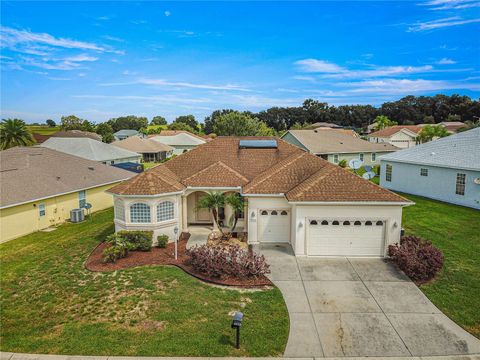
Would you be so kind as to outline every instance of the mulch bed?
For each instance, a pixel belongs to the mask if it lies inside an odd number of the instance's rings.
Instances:
[[[144,252],[140,251],[136,251],[130,252],[126,258],[119,259],[114,263],[102,263],[102,256],[103,250],[109,245],[106,243],[101,243],[92,251],[85,264],[85,268],[91,271],[98,272],[107,272],[147,265],[171,265],[179,267],[187,273],[205,282],[219,285],[252,288],[264,287],[273,285],[271,281],[264,276],[250,279],[240,279],[231,277],[219,278],[212,278],[194,271],[192,267],[185,263],[188,259],[186,253],[186,246],[188,238],[184,238],[178,241],[178,261],[174,257],[174,243],[169,243],[166,248],[161,248],[153,247],[151,251]]]

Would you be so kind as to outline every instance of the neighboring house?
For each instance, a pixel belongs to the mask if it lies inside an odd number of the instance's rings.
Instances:
[[[317,129],[315,130],[290,130],[282,136],[282,139],[330,162],[334,164],[338,164],[344,159],[347,163],[352,159],[358,159],[362,160],[364,165],[379,165],[378,156],[399,150],[399,149],[387,143],[374,144],[356,137],[349,133],[352,130]]]
[[[88,138],[62,138],[52,137],[40,145],[41,146],[76,156],[110,165],[130,162],[135,163],[140,163],[142,156],[138,153],[119,148],[110,144]]]
[[[70,138],[88,138],[99,141],[102,141],[102,136],[93,132],[84,131],[78,130],[70,130],[66,131],[59,131],[51,135],[51,137]]]
[[[186,131],[176,131],[166,130],[168,131],[163,131],[158,135],[154,135],[149,138],[153,140],[170,146],[174,148],[174,154],[178,155],[193,149],[199,145],[205,144],[210,139],[203,138],[199,136]]]
[[[480,128],[459,133],[408,149],[381,157],[381,169],[380,184],[384,187],[397,191],[418,195],[451,203],[480,209]]]
[[[317,122],[310,125],[309,128],[313,129],[320,128],[329,128],[338,129],[342,129],[343,127],[337,124],[325,122]]]
[[[174,148],[168,145],[166,145],[148,138],[141,138],[137,136],[132,136],[126,139],[113,142],[111,145],[116,146],[120,148],[138,153],[142,155],[144,162],[159,162],[173,155]]]
[[[452,122],[445,121],[447,122],[442,122],[435,124],[420,124],[417,126],[423,127],[428,125],[435,126],[441,126],[443,127],[451,134],[455,133],[462,128],[464,128],[466,126],[463,122],[455,121],[450,121]]]
[[[370,142],[377,143],[388,143],[399,148],[409,148],[413,147],[417,145],[417,136],[423,127],[415,125],[396,125],[394,126],[388,127],[381,130],[370,133],[367,137]]]
[[[114,185],[133,176],[131,172],[106,166],[97,162],[84,159],[46,148],[38,147],[16,147],[0,152],[0,242],[2,242],[62,223],[70,217],[70,210],[82,207],[87,203],[92,205],[91,211],[101,210],[113,206],[112,197],[104,192]]]
[[[205,210],[197,210],[197,202],[208,192],[238,193],[246,198],[246,205],[238,226],[241,231],[248,233],[248,244],[269,243],[291,243],[296,255],[385,256],[388,245],[399,241],[402,217],[402,206],[413,204],[408,200],[284,141],[273,137],[218,137],[212,141],[175,158],[114,187],[108,191],[114,196],[115,230],[153,230],[155,239],[159,234],[166,234],[173,240],[175,227],[184,232],[193,231],[195,224],[212,224],[211,214]],[[227,206],[219,211],[226,221],[231,217],[232,210]]]
[[[132,136],[139,136],[140,134],[137,130],[125,129],[124,130],[120,130],[116,132],[113,134],[115,139],[118,140],[123,140]]]

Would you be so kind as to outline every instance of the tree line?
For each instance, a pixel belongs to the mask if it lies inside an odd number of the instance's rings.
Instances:
[[[360,131],[364,130],[379,119],[388,119],[392,124],[411,125],[422,123],[435,124],[444,121],[460,121],[469,123],[469,127],[478,126],[480,118],[480,101],[456,94],[450,96],[438,94],[434,96],[406,96],[397,101],[387,102],[378,107],[370,105],[348,105],[334,106],[327,103],[307,98],[300,107],[274,107],[258,112],[245,111],[241,112],[230,109],[220,109],[214,111],[200,123],[192,114],[179,116],[169,124],[163,116],[155,116],[150,121],[147,117],[131,115],[114,118],[97,124],[74,115],[62,116],[60,122],[60,127],[64,130],[79,130],[95,132],[102,136],[102,140],[107,143],[114,141],[114,133],[123,129],[131,129],[139,131],[145,134],[156,134],[166,129],[173,130],[182,130],[201,135],[238,136],[263,136],[280,135],[289,129],[301,129],[317,122],[329,122]],[[45,122],[49,126],[57,126],[53,120],[49,119]]]

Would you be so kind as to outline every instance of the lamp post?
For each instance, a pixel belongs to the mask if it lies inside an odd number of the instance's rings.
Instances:
[[[174,230],[175,238],[175,260],[179,259],[178,258],[178,237],[177,235],[179,230],[178,226],[175,226]]]

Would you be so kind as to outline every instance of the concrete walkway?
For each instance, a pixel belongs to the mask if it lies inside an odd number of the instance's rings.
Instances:
[[[400,357],[473,354],[480,354],[480,341],[462,329],[437,309],[419,289],[402,273],[391,264],[379,259],[339,258],[295,258],[289,245],[264,245],[256,250],[264,254],[271,266],[270,278],[281,290],[288,308],[290,319],[290,334],[284,357]]]

